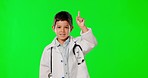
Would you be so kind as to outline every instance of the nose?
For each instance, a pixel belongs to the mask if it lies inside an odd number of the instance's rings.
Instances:
[[[61,31],[62,32],[64,32],[64,28],[62,26]]]

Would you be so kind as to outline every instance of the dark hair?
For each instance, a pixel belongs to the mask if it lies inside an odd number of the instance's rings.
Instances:
[[[57,21],[67,21],[71,27],[73,26],[72,23],[72,16],[70,15],[71,14],[65,11],[60,11],[62,12],[59,12],[55,15],[54,20],[54,27]]]

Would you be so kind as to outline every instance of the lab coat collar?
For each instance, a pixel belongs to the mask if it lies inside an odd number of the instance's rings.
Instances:
[[[70,52],[74,46],[75,42],[74,38],[71,36],[70,36],[69,49]],[[49,48],[54,47],[56,47],[56,41],[57,37],[55,37],[51,44],[50,43]]]

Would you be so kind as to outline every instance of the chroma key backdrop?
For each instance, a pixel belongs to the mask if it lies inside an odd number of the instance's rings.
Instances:
[[[82,16],[85,20],[85,25],[90,28],[92,28],[94,34],[98,41],[98,45],[88,53],[85,57],[89,73],[91,78],[148,78],[148,0],[0,0],[0,78],[39,78],[39,68],[40,60],[44,47],[50,43],[56,35],[55,34],[52,29],[54,15],[60,11],[67,11],[71,13],[73,17],[74,30],[70,34],[75,37],[80,36],[80,29],[76,22],[76,17],[79,10]]]

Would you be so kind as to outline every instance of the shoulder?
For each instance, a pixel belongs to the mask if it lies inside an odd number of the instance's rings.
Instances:
[[[51,44],[49,44],[45,46],[44,50],[47,50],[51,48],[51,46],[50,48]]]
[[[55,44],[54,39],[51,43],[45,46],[44,51],[47,51],[51,49],[51,47],[54,47],[55,46],[54,42]]]

